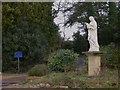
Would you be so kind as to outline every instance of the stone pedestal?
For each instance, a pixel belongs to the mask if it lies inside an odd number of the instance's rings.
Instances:
[[[97,51],[91,51],[87,52],[83,52],[86,56],[87,54],[88,60],[88,76],[96,76],[100,75],[101,67],[101,55],[104,53]]]

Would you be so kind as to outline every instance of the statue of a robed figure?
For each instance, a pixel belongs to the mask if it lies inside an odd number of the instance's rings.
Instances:
[[[97,33],[97,23],[94,18],[95,17],[91,16],[89,17],[90,23],[86,23],[88,31],[88,39],[90,46],[89,51],[87,52],[83,52],[83,54],[85,54],[87,56],[88,60],[88,76],[91,76],[89,77],[93,76],[97,76],[101,75],[101,55],[104,53],[99,51],[98,37],[96,36],[98,36]]]
[[[90,46],[89,51],[99,51],[99,47],[97,33],[97,23],[94,18],[95,17],[91,16],[89,17],[90,23],[86,23],[88,31],[88,39]]]

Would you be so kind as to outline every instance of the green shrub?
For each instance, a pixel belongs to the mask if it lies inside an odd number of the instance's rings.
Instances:
[[[79,54],[77,54],[72,51],[67,49],[68,50],[62,49],[59,50],[51,54],[48,59],[48,68],[53,71],[66,71],[64,72],[69,71],[73,69],[74,69],[75,65],[74,67],[75,63],[76,58],[77,60],[78,55]]]
[[[31,76],[42,76],[46,75],[48,70],[47,71],[47,66],[43,64],[39,65],[36,65],[28,71],[28,75]]]
[[[74,88],[79,87],[85,87],[86,86],[85,81],[86,80],[80,80],[82,79],[78,78],[78,75],[74,74],[76,73],[66,73],[68,74],[62,73],[55,73],[51,74],[51,80],[52,78],[51,82],[52,80],[52,85],[66,86],[68,86],[70,88],[76,87]],[[72,77],[73,74],[74,77]],[[81,76],[79,76],[79,77],[80,77]]]
[[[118,56],[120,55],[120,51],[118,49],[115,45],[116,44],[112,43],[108,45],[101,48],[101,51],[105,52],[102,56],[102,61],[103,65],[107,66],[108,67],[113,67],[111,68],[116,67],[118,66]]]

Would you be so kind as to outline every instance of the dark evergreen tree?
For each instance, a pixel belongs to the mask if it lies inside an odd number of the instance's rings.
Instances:
[[[43,2],[37,3],[15,3],[11,2],[13,3],[3,3],[2,14],[3,14],[2,22],[3,30],[2,35],[3,57],[2,55],[3,61],[3,71],[15,71],[15,70],[17,66],[17,61],[14,60],[14,52],[18,50],[21,50],[23,53],[23,57],[21,61],[20,60],[20,65],[24,70],[27,69],[32,66],[39,63],[43,63],[46,60],[49,53],[54,50],[59,46],[59,42],[60,36],[58,32],[58,28],[53,21],[52,10],[52,2],[47,3]]]
[[[73,50],[77,53],[82,54],[82,52],[88,51],[89,46],[88,41],[85,39],[86,38],[81,35],[80,34],[79,30],[77,33],[74,33],[73,38],[74,39],[73,42]]]

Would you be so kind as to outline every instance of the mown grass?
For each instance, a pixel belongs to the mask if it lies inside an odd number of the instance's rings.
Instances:
[[[45,84],[49,84],[51,88],[54,88],[56,85],[61,86],[68,86],[70,88],[118,88],[118,70],[105,68],[104,69],[102,72],[101,76],[92,77],[88,77],[86,69],[86,66],[85,69],[84,69],[81,71],[76,72],[74,71],[69,72],[65,73],[58,72],[56,73],[57,72],[52,72],[47,75],[40,77],[28,77],[28,79],[27,79],[23,82],[20,84],[24,87],[25,86],[31,86],[35,87],[33,86],[38,85],[39,88],[40,86],[39,84],[43,83]]]

